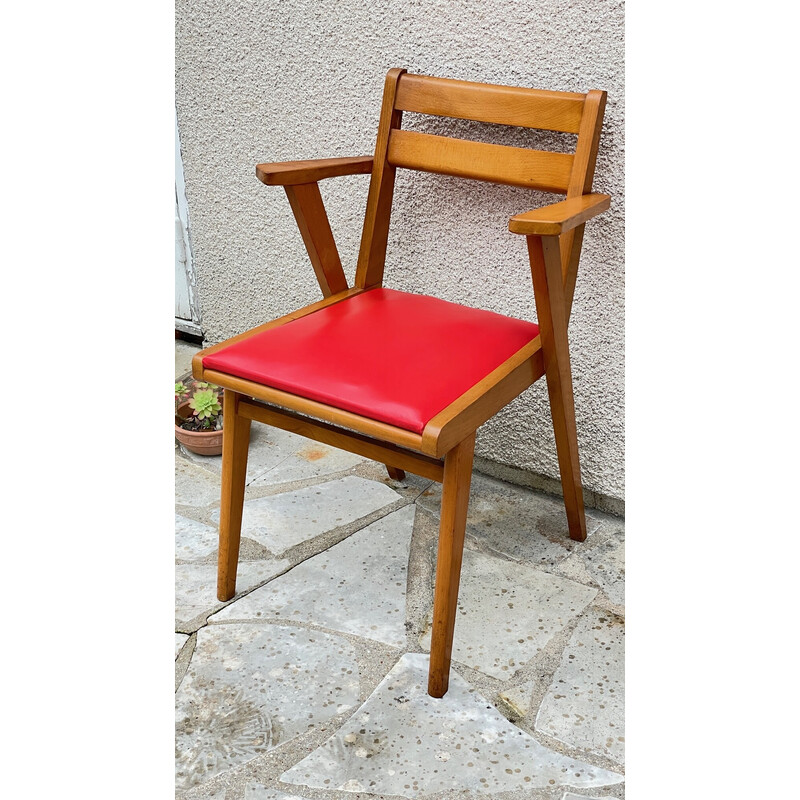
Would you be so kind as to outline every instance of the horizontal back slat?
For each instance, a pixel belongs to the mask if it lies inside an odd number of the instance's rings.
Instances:
[[[398,84],[394,107],[399,110],[464,119],[571,133],[578,133],[586,95],[576,93],[547,91],[476,83],[409,74],[403,74]]]
[[[395,167],[402,167],[566,194],[569,183],[574,156],[570,154],[547,152],[457,139],[398,129],[393,129],[390,135],[388,153],[388,162]]]

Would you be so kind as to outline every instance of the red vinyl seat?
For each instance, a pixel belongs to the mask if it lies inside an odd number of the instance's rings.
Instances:
[[[538,335],[538,325],[431,297],[378,287],[230,345],[202,358],[204,367],[272,387],[421,434],[428,421]]]

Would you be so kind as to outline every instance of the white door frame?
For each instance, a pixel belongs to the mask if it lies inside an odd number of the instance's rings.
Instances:
[[[188,208],[186,197],[184,175],[177,118],[177,112],[175,112],[175,182],[176,204],[176,309],[175,326],[176,330],[195,335],[202,336],[202,331],[198,304],[190,235]],[[184,306],[187,293],[191,319],[184,318],[185,310],[179,318],[178,313],[179,297],[184,296]],[[185,275],[185,284],[182,283]]]

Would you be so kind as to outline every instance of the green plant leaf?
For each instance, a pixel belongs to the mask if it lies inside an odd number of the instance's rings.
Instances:
[[[188,405],[193,409],[193,414],[200,420],[211,420],[217,417],[221,413],[222,409],[217,393],[210,389],[202,389],[195,392]]]

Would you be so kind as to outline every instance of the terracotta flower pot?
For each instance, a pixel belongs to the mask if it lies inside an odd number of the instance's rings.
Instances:
[[[179,405],[175,425],[175,436],[182,446],[194,453],[202,455],[221,455],[223,430],[195,431],[186,430],[180,427],[180,415],[187,417],[191,415],[189,400]]]

